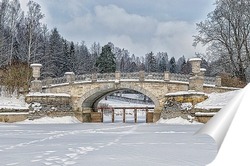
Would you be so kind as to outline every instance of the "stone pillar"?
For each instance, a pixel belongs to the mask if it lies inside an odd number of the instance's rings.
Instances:
[[[41,80],[38,80],[38,79],[40,76],[40,70],[42,66],[41,64],[32,64],[30,65],[32,69],[32,74],[34,75],[32,75],[34,79],[35,80],[31,81],[31,86],[30,91],[33,92],[41,92],[42,90],[42,84]]]
[[[200,69],[201,59],[199,58],[192,58],[190,59],[189,60],[190,64],[191,62],[192,72],[194,75],[198,75],[200,73]]]
[[[75,80],[75,76],[74,72],[67,72],[63,75],[66,77],[66,82],[69,83],[73,83]]]
[[[144,81],[145,79],[145,72],[143,71],[139,71],[139,81]]]
[[[189,90],[202,91],[203,91],[204,77],[204,73],[205,73],[204,69],[201,70],[200,66],[201,62],[201,59],[199,58],[192,58],[188,61],[191,63],[192,71],[192,75],[189,79]]]
[[[220,87],[221,87],[221,77],[220,76],[216,76],[215,85],[215,86]]]
[[[164,81],[166,81],[166,82],[170,81],[170,73],[167,71],[165,71],[164,74]]]
[[[204,77],[195,75],[195,76],[190,77],[189,80],[189,90],[192,90],[201,92],[203,91]]]
[[[97,73],[95,72],[93,73],[92,74],[92,82],[97,82]]]
[[[121,78],[121,72],[120,71],[116,71],[115,74],[115,78],[116,80],[120,80]]]

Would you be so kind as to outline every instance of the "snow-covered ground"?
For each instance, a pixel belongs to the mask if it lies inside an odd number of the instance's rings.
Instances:
[[[234,90],[236,91],[231,91],[223,93],[216,93],[208,94],[208,99],[202,102],[197,104],[195,107],[196,108],[207,109],[211,109],[215,108],[216,109],[220,109],[228,104],[233,97],[236,96],[239,91],[240,90]]]
[[[165,120],[161,119],[158,123],[152,124],[140,123],[145,121],[146,116],[145,111],[138,111],[138,124],[133,123],[134,120],[133,109],[126,111],[126,124],[122,123],[122,110],[116,110],[115,115],[115,123],[102,123],[98,124],[80,123],[75,117],[51,118],[46,117],[32,121],[28,120],[21,122],[12,124],[0,123],[0,153],[1,165],[6,166],[28,166],[39,165],[49,166],[86,165],[97,166],[101,165],[106,166],[117,166],[128,165],[149,166],[153,165],[162,166],[168,165],[173,166],[196,166],[205,165],[211,162],[217,154],[217,146],[211,137],[204,135],[194,135],[204,124],[192,123],[179,117],[172,119]],[[236,95],[237,91],[220,94],[218,93],[210,94],[208,100],[196,105],[196,107],[208,109],[211,108],[220,108],[225,105]],[[27,108],[23,98],[18,99],[12,98],[0,97],[0,108]],[[148,105],[124,102],[112,99],[101,100],[101,104],[107,104],[113,107],[152,107],[155,105]],[[104,118],[104,122],[111,122],[111,114],[106,114]]]
[[[0,124],[0,153],[1,165],[6,166],[11,166],[15,165],[22,166],[54,166],[58,165],[61,166],[74,165],[78,166],[83,165],[100,166],[98,165],[109,166],[135,165],[142,166],[164,166],[168,165],[175,166],[198,166],[207,164],[213,160],[217,152],[217,148],[214,142],[210,137],[203,135],[193,135],[202,125],[180,125],[158,124],[125,124],[121,123],[85,124],[74,123],[72,124],[45,124],[41,125],[37,124]]]
[[[113,107],[154,107],[154,105],[152,104],[142,104],[129,102],[117,100],[118,99],[109,99],[107,100],[103,99],[98,103],[102,104],[106,104]]]
[[[106,100],[104,99],[99,102],[100,104],[104,104],[110,107],[146,107],[154,107],[154,105],[152,104],[144,104],[134,103],[123,101],[122,101],[115,99],[109,99],[109,98]],[[134,109],[126,109],[126,122],[134,122]],[[145,110],[137,110],[137,115],[139,124],[141,122],[146,122],[146,114]],[[122,122],[123,120],[123,110],[121,109],[116,109],[115,112],[115,122]],[[104,112],[104,122],[110,122],[112,121],[112,117],[111,113],[105,113],[105,110]],[[151,109],[150,111],[152,111]],[[107,110],[106,112],[108,112]]]
[[[18,99],[16,96],[10,97],[6,97],[0,96],[0,109],[4,108],[9,109],[28,109],[28,107],[29,105],[25,103],[25,100],[23,96],[20,96]]]

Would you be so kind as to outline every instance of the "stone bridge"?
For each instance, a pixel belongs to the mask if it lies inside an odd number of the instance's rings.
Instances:
[[[141,93],[149,97],[154,102],[155,106],[153,116],[153,121],[155,122],[159,119],[165,103],[166,101],[166,94],[174,92],[191,90],[196,91],[209,93],[214,92],[222,92],[230,90],[225,87],[221,87],[221,77],[204,77],[204,69],[200,69],[200,63],[201,61],[198,57],[190,61],[192,65],[192,73],[188,75],[174,74],[168,72],[162,73],[146,73],[142,71],[134,73],[121,73],[119,72],[102,74],[98,73],[81,75],[76,75],[71,72],[67,72],[64,77],[44,80],[38,80],[40,73],[41,64],[34,64],[30,66],[33,68],[33,77],[36,79],[32,81],[31,93],[27,95],[27,102],[42,102],[46,100],[58,102],[67,100],[68,103],[80,121],[91,121],[91,112],[94,112],[99,101],[106,96],[117,91],[124,90],[133,90]],[[49,94],[46,99],[43,97]]]

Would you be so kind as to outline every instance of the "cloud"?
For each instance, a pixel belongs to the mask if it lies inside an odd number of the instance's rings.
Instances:
[[[176,19],[169,19],[171,14],[166,13],[168,18],[164,20],[160,14],[161,19],[151,13],[147,14],[147,9],[140,9],[140,13],[135,11],[135,7],[127,3],[123,2],[124,6],[119,6],[118,2],[110,0],[110,4],[102,2],[96,3],[98,1],[85,1],[85,3],[75,0],[74,2],[61,0],[66,3],[55,3],[56,1],[52,1],[48,3],[41,0],[42,10],[46,12],[46,21],[50,28],[57,27],[62,36],[67,39],[77,42],[85,41],[88,46],[95,42],[99,42],[103,45],[112,42],[117,47],[128,49],[130,53],[138,56],[142,56],[151,51],[155,53],[160,52],[168,52],[169,56],[173,56],[178,57],[184,55],[189,57],[194,56],[195,52],[204,52],[205,48],[198,47],[196,50],[192,47],[193,38],[191,37],[196,33],[195,29],[195,25],[192,21]],[[151,1],[144,1],[149,4],[152,5]],[[130,6],[134,9],[132,11],[129,7]],[[164,11],[159,11],[161,14]],[[159,10],[161,9],[158,4]]]
[[[199,50],[194,50],[196,49],[192,47],[193,37],[192,39],[192,34],[195,34],[195,27],[193,24],[183,21],[171,21],[167,22],[162,22],[158,23],[157,29],[154,36],[152,40],[152,44],[154,45],[155,49],[161,49],[165,48],[168,52],[170,56],[173,56],[178,57],[184,55],[190,57],[190,56],[194,56],[195,51],[204,51],[204,48],[199,48]]]

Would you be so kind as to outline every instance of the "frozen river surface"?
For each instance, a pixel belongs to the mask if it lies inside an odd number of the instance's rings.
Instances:
[[[142,166],[200,166],[205,165],[213,160],[217,152],[217,148],[215,143],[210,137],[203,135],[192,135],[203,125],[180,125],[158,124],[137,124],[129,123],[125,124],[119,123],[112,124],[108,123],[102,124],[12,124],[0,124],[0,153],[1,165],[6,166],[11,166],[15,165],[22,166],[65,166],[70,165],[83,166]]]

